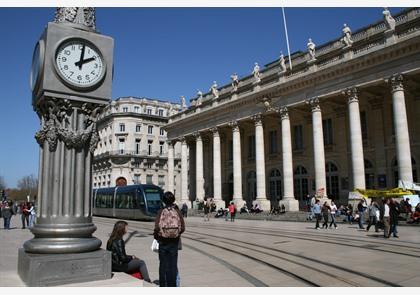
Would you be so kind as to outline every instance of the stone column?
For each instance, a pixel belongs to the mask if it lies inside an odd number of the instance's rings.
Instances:
[[[406,110],[404,91],[403,86],[403,76],[400,74],[396,74],[388,79],[392,87],[393,118],[394,120],[395,138],[396,150],[398,165],[399,176],[399,180],[411,182],[413,181],[411,158],[410,144],[408,128],[408,124]]]
[[[185,137],[180,138],[181,144],[181,203],[187,203],[188,207],[191,208],[191,202],[189,201],[188,188],[188,169],[187,148],[187,143]]]
[[[203,144],[202,139],[200,133],[199,134],[198,132],[193,135],[196,137],[196,199],[200,200],[200,201],[204,199],[204,181],[203,160]]]
[[[349,114],[350,137],[351,151],[352,169],[353,187],[355,189],[365,189],[365,180],[364,159],[363,146],[361,126],[359,106],[358,95],[357,88],[349,88],[342,93],[347,96],[348,100]]]
[[[284,185],[283,197],[279,204],[285,206],[286,211],[299,211],[299,202],[295,199],[294,194],[293,170],[292,149],[291,138],[290,123],[287,106],[280,109],[281,124],[282,134],[282,151],[283,173],[283,187]]]
[[[174,142],[173,142],[170,140],[167,141],[168,149],[168,171],[167,190],[171,192],[174,192]],[[179,196],[175,196],[177,200],[180,200]]]
[[[213,179],[213,183],[214,201],[218,209],[220,207],[225,208],[225,203],[222,199],[222,190],[221,167],[221,148],[220,137],[219,132],[217,127],[211,129],[213,136],[213,174],[214,172]]]
[[[91,204],[92,196],[92,165],[91,165],[93,153],[99,140],[99,136],[96,127],[96,121],[104,105],[87,103],[46,97],[38,102],[35,107],[37,113],[41,120],[41,130],[36,133],[35,137],[40,147],[39,185],[37,211],[37,222],[31,231],[34,235],[33,239],[25,242],[23,246],[26,253],[51,254],[80,253],[93,251],[99,249],[101,245],[101,241],[91,235],[97,229],[92,220]]]
[[[262,116],[261,114],[256,114],[253,118],[255,125],[255,142],[256,148],[255,146],[256,173],[257,189],[256,202],[260,205],[261,209],[266,210],[264,211],[270,210],[270,202],[266,196],[266,183],[265,170],[264,137],[264,133],[263,129]]]
[[[241,146],[240,129],[237,121],[232,121],[229,125],[232,129],[233,153],[233,184],[234,188],[233,193],[233,200],[238,209],[239,208],[242,207],[245,202],[242,195],[242,175],[241,152]]]
[[[318,98],[308,99],[307,103],[310,104],[312,111],[313,138],[314,158],[315,176],[316,192],[318,192],[318,197],[327,198],[326,185],[325,158],[323,134],[322,116]]]

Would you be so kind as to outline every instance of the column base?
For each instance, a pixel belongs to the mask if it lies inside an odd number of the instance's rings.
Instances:
[[[281,209],[282,204],[283,206],[284,204],[286,212],[295,212],[299,211],[299,203],[296,199],[292,198],[287,198],[283,200],[280,200],[279,204]]]
[[[244,205],[245,203],[246,205],[246,201],[241,198],[242,199],[237,198],[239,199],[234,199],[232,200],[234,203],[238,212],[240,211],[240,207],[241,209]]]
[[[224,210],[225,206],[225,201],[223,200],[213,200],[213,201],[216,205],[216,210],[220,209],[218,208],[223,208]]]
[[[18,273],[20,277],[25,284],[30,287],[53,286],[66,284],[100,280],[111,279],[111,252],[102,249],[92,252],[72,254],[34,254],[28,253],[21,247],[18,253]]]
[[[265,199],[255,199],[257,200],[253,201],[253,205],[258,204],[259,204],[260,209],[262,209],[264,211],[270,212],[271,206],[271,204],[269,200]]]

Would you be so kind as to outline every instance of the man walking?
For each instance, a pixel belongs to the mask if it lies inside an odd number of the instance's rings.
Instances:
[[[370,231],[369,230],[372,225],[375,225],[375,232],[378,232],[378,222],[377,217],[379,210],[378,205],[372,199],[371,203],[368,208],[369,218],[368,226],[367,227],[366,231]]]
[[[381,219],[384,225],[384,238],[389,238],[390,230],[390,209],[389,205],[390,201],[389,198],[383,200],[383,205],[381,208]]]
[[[320,201],[318,200],[316,200],[314,205],[313,207],[313,211],[315,215],[316,221],[316,225],[315,229],[319,229],[320,228],[319,223],[319,222],[321,219],[321,210]]]

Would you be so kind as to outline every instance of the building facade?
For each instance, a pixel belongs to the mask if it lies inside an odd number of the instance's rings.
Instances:
[[[180,144],[176,145],[170,163],[174,166],[169,170],[173,173],[168,175],[168,151],[167,134],[163,127],[168,123],[168,117],[179,111],[181,105],[154,99],[130,97],[123,97],[111,102],[100,118],[97,123],[100,140],[94,155],[93,168],[93,188],[138,184],[154,184],[160,186],[163,190],[180,191]]]
[[[346,203],[349,191],[368,188],[381,189],[398,187],[398,179],[417,183],[420,166],[420,50],[420,9],[412,8],[392,16],[386,8],[383,12],[384,19],[353,32],[345,25],[340,37],[318,47],[309,39],[307,51],[295,53],[291,57],[292,70],[286,57],[282,57],[260,69],[256,63],[251,75],[238,79],[233,74],[231,83],[191,99],[189,108],[171,117],[166,128],[171,143],[181,143],[181,182],[181,188],[177,196],[181,201],[199,199],[210,196],[221,204],[232,200],[239,206],[257,202],[266,210],[283,203],[288,211],[296,211],[306,203],[308,193]],[[188,149],[190,160],[187,167]]]

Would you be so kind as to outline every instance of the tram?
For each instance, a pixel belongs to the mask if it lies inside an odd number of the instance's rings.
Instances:
[[[160,187],[153,185],[129,185],[127,186],[120,186],[108,188],[99,188],[93,190],[93,215],[125,219],[144,220],[154,220],[158,211],[162,206],[162,201],[163,191]]]

